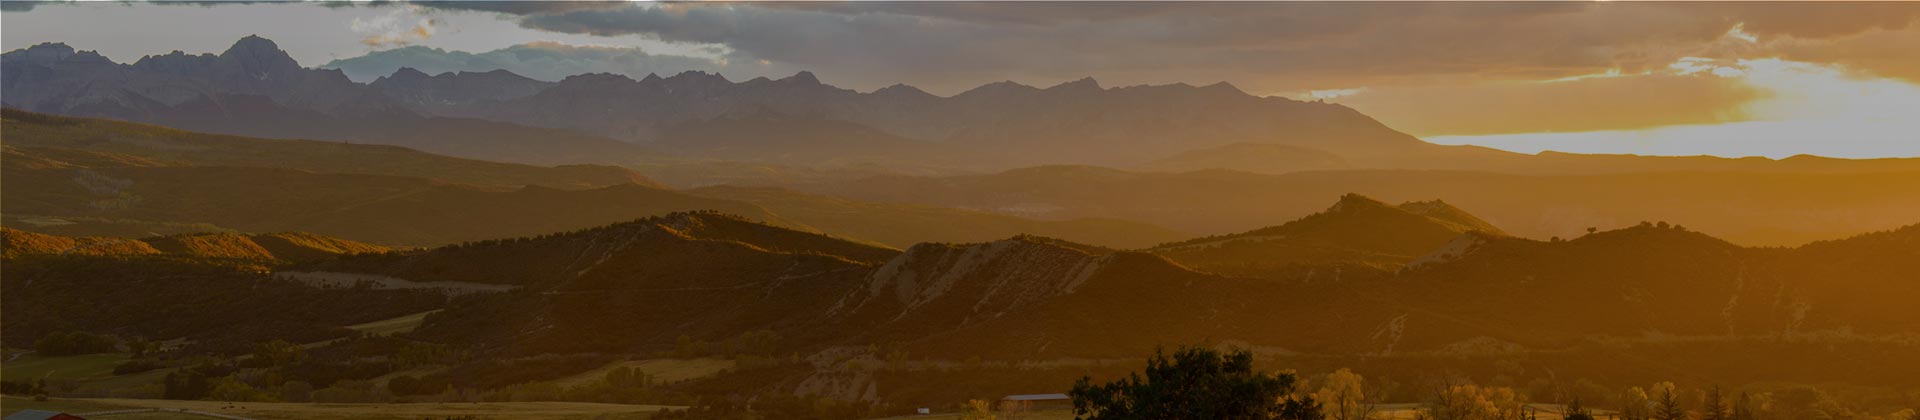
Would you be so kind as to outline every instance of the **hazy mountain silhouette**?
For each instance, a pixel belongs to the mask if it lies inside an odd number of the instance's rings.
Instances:
[[[1279,174],[1302,171],[1351,169],[1353,165],[1337,155],[1309,148],[1276,144],[1252,143],[1237,143],[1228,145],[1187,151],[1144,164],[1140,168],[1153,171],[1182,172],[1213,169],[1221,169],[1270,174]]]
[[[267,167],[334,173],[416,176],[472,185],[517,188],[528,184],[560,188],[589,188],[631,183],[658,186],[650,180],[628,169],[596,165],[571,165],[551,168],[446,157],[392,146],[297,140],[273,140],[197,133],[161,127],[106,120],[62,117],[8,109],[1,111],[10,136],[6,147],[21,160],[31,155],[39,161],[7,161],[30,166],[95,167],[141,166],[150,167],[208,166]]]
[[[3,111],[10,140],[4,148],[5,183],[15,191],[6,202],[7,226],[74,235],[142,236],[229,229],[254,232],[303,230],[386,244],[432,245],[581,228],[674,211],[721,210],[787,225],[904,247],[921,241],[978,241],[1024,233],[1050,234],[1104,245],[1134,247],[1173,240],[1188,235],[1144,223],[1097,219],[1046,221],[957,209],[864,202],[772,189],[715,187],[673,193],[624,168],[592,165],[541,167],[445,157],[399,147],[296,140],[276,140],[205,134],[117,121],[53,116],[9,109]],[[283,185],[260,184],[272,180],[291,182]]]
[[[797,186],[800,191],[862,200],[974,209],[1041,219],[1100,218],[1137,221],[1200,234],[1228,234],[1321,211],[1326,197],[1359,191],[1376,198],[1406,200],[1442,197],[1513,234],[1537,238],[1578,236],[1590,227],[1611,228],[1656,219],[1689,220],[1692,227],[1747,245],[1789,245],[1912,224],[1912,209],[1920,205],[1920,171],[1762,172],[1702,172],[1548,176],[1456,171],[1330,171],[1267,175],[1218,170],[1177,173],[1147,173],[1086,166],[1046,166],[979,175],[939,176],[888,176]]]

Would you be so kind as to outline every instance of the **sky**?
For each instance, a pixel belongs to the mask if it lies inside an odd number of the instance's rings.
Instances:
[[[1607,2],[1454,3],[872,2],[832,3],[420,2],[151,4],[147,3],[33,3],[5,1],[0,47],[11,50],[43,42],[61,42],[123,62],[175,50],[217,53],[242,36],[254,33],[276,41],[304,65],[337,67],[363,82],[405,65],[431,71],[504,69],[551,81],[584,72],[669,73],[692,70],[719,72],[734,80],[812,70],[823,82],[865,91],[902,82],[944,95],[1004,79],[1042,87],[1092,75],[1105,86],[1229,82],[1252,94],[1334,102],[1354,107],[1393,127],[1437,143],[1483,145],[1511,150],[1666,155],[1892,157],[1920,156],[1920,59],[1920,3],[1653,3]]]

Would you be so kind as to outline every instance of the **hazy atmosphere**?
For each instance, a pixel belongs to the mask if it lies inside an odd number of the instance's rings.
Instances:
[[[0,7],[4,259],[0,259],[0,407],[7,419],[96,418],[1340,419],[1920,419],[1920,320],[1909,308],[1920,292],[1920,48],[1920,2],[1254,2],[2,1]]]

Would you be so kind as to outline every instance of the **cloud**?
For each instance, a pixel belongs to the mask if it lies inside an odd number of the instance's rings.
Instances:
[[[395,8],[386,13],[371,17],[356,17],[348,24],[352,31],[363,36],[360,43],[372,47],[392,47],[409,45],[431,39],[437,31],[436,27],[439,23],[435,18],[423,15],[419,8]]]
[[[956,88],[1009,78],[1043,82],[1095,74],[1123,83],[1230,80],[1256,91],[1298,91],[1359,85],[1420,84],[1436,79],[1539,80],[1615,70],[1634,73],[1660,68],[1681,57],[1754,58],[1781,53],[1769,48],[1771,40],[1794,39],[1816,50],[1835,38],[1880,31],[1908,31],[1920,10],[1917,4],[1477,3],[1176,3],[976,2],[954,3],[675,3],[543,12],[520,17],[522,26],[550,31],[608,36],[639,34],[674,42],[720,44],[741,59],[766,60],[865,79],[883,71],[911,75],[921,83]],[[1737,25],[1761,42],[1757,45],[1729,45],[1725,35]]]
[[[1471,84],[1403,87],[1388,89],[1371,89],[1329,101],[1345,104],[1415,136],[1496,134],[1538,132],[1568,132],[1619,129],[1637,129],[1684,124],[1710,124],[1748,119],[1742,105],[1767,96],[1767,92],[1707,71],[1693,74],[1640,74],[1573,78],[1552,82],[1487,82]]]
[[[1731,60],[1691,59],[1677,67],[1693,71],[1688,76],[1665,76],[1729,82],[1760,94],[1755,99],[1739,101],[1734,107],[1741,115],[1738,121],[1720,122],[1709,121],[1642,128],[1626,127],[1596,127],[1592,130],[1427,137],[1429,141],[1445,144],[1474,144],[1528,153],[1549,150],[1582,153],[1625,153],[1669,155],[1765,156],[1778,158],[1815,151],[1824,156],[1857,158],[1920,155],[1920,142],[1913,141],[1912,133],[1920,131],[1920,120],[1912,119],[1912,110],[1920,108],[1920,85],[1889,78],[1865,77],[1839,65],[1799,62],[1777,59],[1751,59]],[[1667,92],[1657,98],[1639,101],[1646,107],[1667,107],[1669,101],[1695,99],[1696,91]],[[1533,115],[1514,115],[1519,120]],[[1578,105],[1562,110],[1578,110]]]
[[[454,71],[480,72],[503,69],[534,79],[556,81],[572,75],[591,73],[616,73],[639,79],[650,73],[668,75],[689,71],[723,72],[737,78],[771,74],[785,69],[775,69],[755,63],[743,66],[708,58],[658,54],[650,54],[638,48],[569,45],[551,42],[537,42],[477,53],[413,46],[369,53],[363,56],[332,61],[321,67],[341,69],[352,80],[367,81],[390,74],[402,67],[409,67],[431,74]]]
[[[5,0],[0,2],[0,12],[23,12],[30,11],[36,7],[44,5],[62,3],[70,3],[72,0],[54,1],[27,1]]]

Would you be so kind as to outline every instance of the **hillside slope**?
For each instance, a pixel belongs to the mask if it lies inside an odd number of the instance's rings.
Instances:
[[[1226,274],[1274,279],[1311,278],[1316,272],[1343,269],[1366,271],[1392,270],[1451,241],[1466,232],[1481,232],[1494,235],[1505,235],[1502,230],[1442,201],[1412,202],[1394,206],[1357,194],[1346,194],[1326,210],[1285,224],[1239,233],[1199,238],[1159,245],[1146,250],[1197,269]]]
[[[1024,234],[1063,238],[1074,241],[1117,248],[1139,248],[1188,236],[1183,233],[1144,223],[1102,219],[1040,220],[977,211],[905,204],[870,202],[801,193],[785,189],[717,186],[685,190],[690,194],[752,203],[770,209],[796,221],[828,231],[871,240],[901,248],[922,242],[981,242]]]
[[[233,259],[272,263],[314,261],[345,255],[388,252],[394,250],[387,247],[299,232],[289,232],[247,235],[228,233],[206,233],[182,234],[133,239],[101,237],[69,237],[36,233],[1,227],[6,258],[42,255],[133,256],[159,255],[197,259]]]

